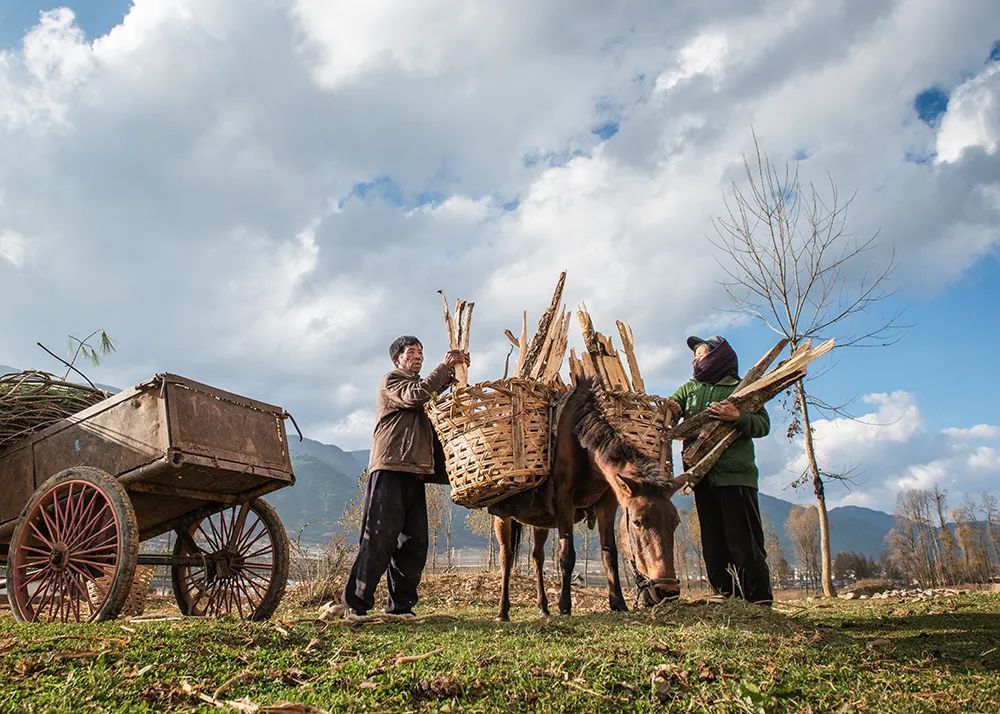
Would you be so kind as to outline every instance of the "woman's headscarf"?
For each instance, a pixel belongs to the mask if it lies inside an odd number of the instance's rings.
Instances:
[[[693,373],[694,379],[707,384],[714,384],[726,376],[739,377],[738,358],[735,352],[726,340],[721,338],[714,346],[710,342],[705,342],[712,350],[701,360],[694,363]]]

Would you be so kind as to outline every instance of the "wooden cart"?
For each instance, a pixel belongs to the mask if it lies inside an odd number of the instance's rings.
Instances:
[[[0,564],[5,562],[8,597],[15,618],[22,621],[96,621],[117,617],[128,597],[138,564],[170,566],[176,601],[184,615],[232,615],[247,619],[265,619],[275,611],[288,581],[288,539],[276,512],[259,496],[294,483],[282,409],[173,375],[162,375],[113,396],[0,452]],[[172,554],[139,554],[139,543],[173,530],[176,534]]]

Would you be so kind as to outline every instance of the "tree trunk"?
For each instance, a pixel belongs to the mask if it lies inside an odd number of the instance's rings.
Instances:
[[[817,464],[805,391],[803,383],[799,381],[795,385],[802,417],[802,422],[804,437],[804,446],[815,495],[819,517],[820,531],[821,561],[821,579],[823,594],[827,597],[835,597],[837,593],[832,582],[832,560],[830,544],[829,522],[825,496],[824,484]]]
[[[447,507],[448,509],[448,515],[446,539],[447,551],[447,567],[449,571],[453,568],[453,535],[454,513],[454,507],[450,502]]]

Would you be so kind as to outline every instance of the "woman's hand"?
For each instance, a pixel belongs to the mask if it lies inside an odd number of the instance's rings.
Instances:
[[[714,402],[707,407],[707,411],[711,416],[720,420],[730,422],[738,420],[741,414],[739,410],[730,402],[724,401],[722,402]]]

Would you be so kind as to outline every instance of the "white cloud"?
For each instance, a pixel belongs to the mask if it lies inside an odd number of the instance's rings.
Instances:
[[[953,162],[961,158],[963,151],[976,146],[990,153],[994,153],[1000,141],[1000,63],[993,63],[981,73],[960,85],[950,97],[948,109],[942,118],[937,140],[937,157],[939,161]]]
[[[704,33],[694,38],[680,51],[676,68],[666,71],[657,78],[655,86],[657,92],[668,92],[682,82],[698,75],[706,75],[717,78],[723,71],[728,45],[726,36],[719,33]]]
[[[21,268],[24,264],[27,256],[28,248],[28,243],[26,237],[16,232],[8,230],[0,230],[0,263],[6,262],[15,268]]]
[[[525,307],[533,325],[560,270],[569,269],[566,303],[586,300],[602,332],[621,317],[633,325],[648,386],[670,392],[690,371],[685,334],[722,331],[734,323],[718,281],[722,274],[705,239],[753,126],[776,159],[808,154],[798,165],[807,179],[832,174],[845,191],[859,189],[851,226],[858,235],[878,228],[901,258],[898,286],[905,294],[938,291],[998,245],[1000,158],[973,118],[993,116],[996,74],[981,64],[994,38],[995,3],[985,0],[950,6],[929,2],[752,4],[726,2],[689,4],[469,3],[317,2],[137,0],[119,26],[88,44],[67,10],[47,12],[18,47],[0,55],[0,226],[11,227],[0,241],[0,301],[19,305],[31,295],[33,311],[14,311],[5,325],[5,363],[41,367],[34,341],[59,344],[67,333],[102,325],[120,346],[96,378],[127,385],[165,368],[276,403],[291,409],[307,431],[362,449],[371,426],[362,426],[392,338],[404,332],[420,333],[431,355],[445,351],[436,288],[476,301],[472,378],[498,377],[507,349],[501,330],[518,327]],[[924,421],[914,400],[894,393],[871,398],[871,413],[888,424],[879,438],[848,422],[817,428],[833,459],[856,445],[873,459],[914,442]],[[915,94],[936,84],[956,91],[938,131],[918,121],[912,105]],[[916,163],[936,149],[947,161]]]
[[[868,394],[863,400],[877,409],[854,420],[841,418],[815,420],[814,425],[816,449],[823,470],[833,473],[852,473],[853,485],[842,485],[832,481],[827,483],[827,499],[830,506],[854,505],[874,508],[892,513],[900,489],[928,489],[937,486],[947,491],[952,502],[957,503],[966,493],[978,497],[984,491],[993,491],[1000,475],[1000,425],[981,424],[970,428],[928,429],[914,394],[902,391],[887,394]],[[768,493],[805,502],[812,501],[811,485],[792,492],[786,485],[806,467],[800,439],[793,443],[770,437],[766,447],[772,450],[762,469],[762,488]]]

